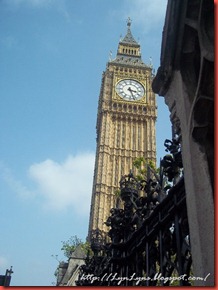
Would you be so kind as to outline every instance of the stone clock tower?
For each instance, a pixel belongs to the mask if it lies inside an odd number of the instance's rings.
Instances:
[[[138,157],[143,157],[147,160],[156,164],[156,134],[155,130],[156,114],[156,105],[155,94],[152,92],[151,85],[153,77],[151,65],[147,65],[141,60],[140,44],[133,37],[131,31],[131,19],[127,20],[127,32],[124,38],[119,41],[116,58],[108,62],[105,73],[103,73],[99,99],[97,122],[97,145],[92,195],[89,228],[89,239],[94,230],[98,229],[106,233],[108,228],[104,223],[110,214],[110,209],[115,206],[116,200],[116,192],[119,187],[119,183],[121,176],[129,173],[130,169],[133,169],[133,161]]]

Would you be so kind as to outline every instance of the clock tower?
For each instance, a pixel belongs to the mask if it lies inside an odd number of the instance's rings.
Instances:
[[[152,66],[144,63],[141,58],[140,45],[133,37],[131,31],[131,20],[127,19],[127,32],[124,38],[119,41],[116,58],[108,62],[106,69],[103,73],[99,99],[97,121],[97,144],[95,165],[89,225],[89,240],[94,230],[99,230],[103,232],[107,232],[108,228],[104,223],[110,215],[110,209],[116,205],[116,193],[119,188],[119,182],[122,176],[129,173],[130,169],[133,169],[133,161],[139,157],[144,157],[147,161],[151,161],[156,165],[156,136],[155,125],[157,113],[155,94],[152,92],[151,85],[154,76],[152,73]]]

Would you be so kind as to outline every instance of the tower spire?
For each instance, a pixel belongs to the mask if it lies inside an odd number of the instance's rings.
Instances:
[[[130,17],[128,17],[127,22],[127,26],[130,28],[132,21]]]
[[[125,36],[125,37],[119,42],[124,43],[132,45],[138,45],[137,41],[136,41],[132,35],[130,27],[132,22],[131,18],[129,17],[128,16],[127,23],[127,32]]]
[[[143,66],[148,66],[142,61],[141,57],[141,53],[139,41],[138,43],[133,36],[131,31],[131,27],[132,21],[130,17],[128,17],[126,21],[127,25],[127,31],[125,36],[121,38],[119,42],[118,47],[116,58],[109,62],[112,62],[118,64],[131,65],[145,67]]]

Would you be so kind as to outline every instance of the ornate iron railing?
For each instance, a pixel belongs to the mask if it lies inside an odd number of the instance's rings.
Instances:
[[[155,170],[148,166],[147,171],[147,178],[139,180],[131,174],[122,177],[120,184],[120,197],[122,200],[123,208],[111,208],[111,214],[105,223],[109,227],[108,236],[104,236],[101,231],[95,230],[92,237],[91,246],[94,254],[91,257],[87,256],[85,265],[82,266],[77,285],[86,286],[153,286],[158,285],[165,286],[174,285],[187,286],[191,285],[189,281],[192,261],[190,246],[188,221],[186,207],[186,199],[184,183],[182,172],[181,150],[178,142],[175,138],[173,141],[166,140],[165,145],[170,155],[166,155],[161,161],[160,171],[158,175]]]

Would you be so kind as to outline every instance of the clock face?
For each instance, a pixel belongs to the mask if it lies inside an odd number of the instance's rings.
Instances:
[[[116,86],[116,91],[120,97],[121,97],[126,100],[131,101],[135,101],[139,100],[143,97],[145,92],[144,88],[140,82],[130,79],[124,79],[120,81],[119,81]]]

